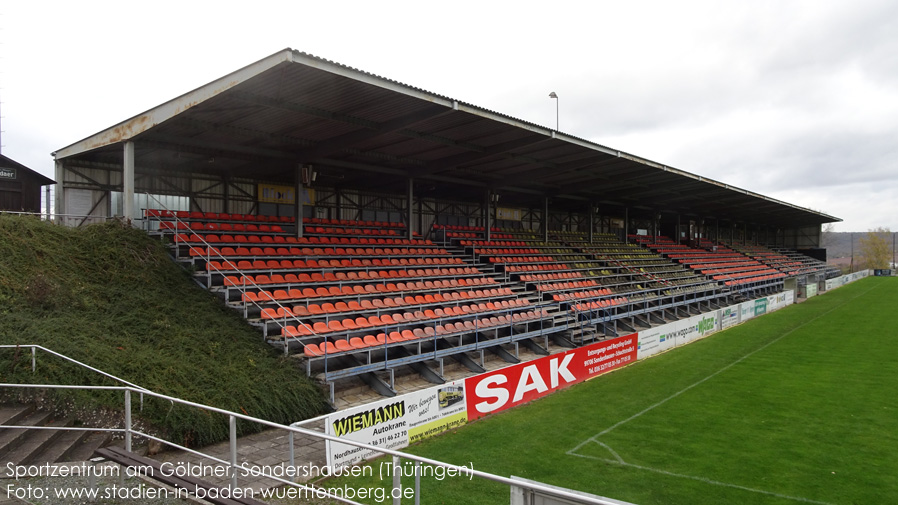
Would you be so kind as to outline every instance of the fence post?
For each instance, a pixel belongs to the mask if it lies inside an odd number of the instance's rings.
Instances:
[[[127,452],[131,452],[132,448],[132,429],[131,406],[131,391],[127,388],[124,392],[125,396],[125,449]]]
[[[288,436],[289,434],[288,442],[289,440],[289,463],[291,472],[295,471],[295,453],[294,438],[295,434],[293,431],[289,431]]]
[[[415,496],[414,501],[415,505],[420,505],[421,497],[420,486],[421,478],[421,474],[420,469],[421,465],[420,461],[415,461]]]
[[[233,494],[237,487],[237,439],[236,418],[233,414],[229,416],[230,440],[230,452],[231,474],[231,478],[230,489]]]
[[[393,471],[393,505],[401,505],[401,472],[400,459],[397,455],[392,457]]]
[[[31,348],[32,372],[34,373],[36,370],[36,349],[33,345]]]

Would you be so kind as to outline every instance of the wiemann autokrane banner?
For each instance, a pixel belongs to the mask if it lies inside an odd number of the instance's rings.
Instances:
[[[327,418],[326,432],[331,435],[388,449],[401,449],[416,441],[462,425],[467,422],[464,381],[461,380],[334,413]],[[364,450],[351,445],[327,441],[328,465],[332,468],[348,466],[381,454],[373,451]]]
[[[719,309],[640,332],[619,337],[507,367],[428,389],[337,412],[327,418],[327,433],[346,439],[391,449],[401,449],[412,443],[457,427],[487,415],[520,405],[633,362],[688,343],[761,315],[781,309],[794,303],[794,292],[790,290]],[[365,451],[350,445],[327,441],[328,464],[332,467],[351,465],[381,454],[374,451]],[[857,273],[834,281],[836,287],[864,277],[866,273]]]

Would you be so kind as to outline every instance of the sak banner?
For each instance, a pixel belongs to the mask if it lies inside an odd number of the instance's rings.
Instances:
[[[555,391],[594,377],[635,361],[637,356],[637,334],[634,333],[523,363],[465,379],[465,388],[468,416],[469,421],[522,404],[547,395]]]

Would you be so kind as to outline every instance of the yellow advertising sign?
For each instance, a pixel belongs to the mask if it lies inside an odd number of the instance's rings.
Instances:
[[[497,209],[496,218],[500,220],[509,220],[520,221],[522,218],[522,213],[521,209],[517,209],[509,208],[498,207]]]
[[[275,185],[269,184],[258,184],[258,202],[294,205],[296,200],[295,195],[295,188],[290,186]],[[314,205],[314,189],[308,188],[303,188],[303,197],[302,199],[303,205]]]

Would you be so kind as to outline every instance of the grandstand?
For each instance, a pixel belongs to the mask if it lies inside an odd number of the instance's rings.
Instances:
[[[395,373],[416,373],[430,382],[443,383],[447,360],[460,363],[472,373],[483,372],[487,354],[508,364],[522,360],[521,348],[538,355],[609,339],[785,289],[789,285],[819,284],[838,274],[807,254],[819,254],[821,226],[838,218],[734,187],[556,131],[299,52],[286,49],[55,152],[58,214],[97,217],[122,216],[167,241],[174,258],[190,267],[196,281],[259,328],[260,339],[303,360],[307,373],[330,385],[332,398],[338,384],[359,379],[384,395],[395,395]]]

